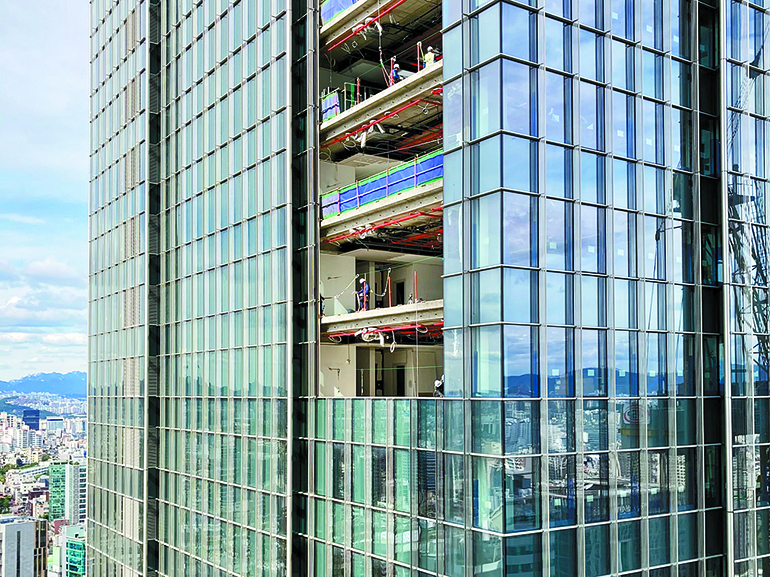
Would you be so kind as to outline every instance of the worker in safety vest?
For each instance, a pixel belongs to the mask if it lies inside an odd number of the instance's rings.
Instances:
[[[428,47],[427,51],[424,57],[424,66],[426,67],[434,63],[435,61],[435,53],[433,47]]]
[[[370,287],[363,276],[359,281],[360,284],[357,292],[358,306],[358,310],[361,311],[369,310],[369,299]]]
[[[402,78],[400,74],[400,67],[398,63],[394,64],[391,73],[391,85],[396,83],[402,80]]]

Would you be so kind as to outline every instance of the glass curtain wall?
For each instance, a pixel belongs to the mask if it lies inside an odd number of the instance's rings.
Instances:
[[[725,228],[729,270],[726,307],[730,329],[729,354],[729,401],[727,415],[731,422],[726,458],[730,470],[727,506],[730,517],[732,574],[742,576],[763,574],[770,571],[770,508],[770,437],[768,433],[770,410],[768,386],[768,302],[767,295],[768,257],[767,214],[767,159],[765,153],[765,135],[767,123],[766,78],[770,64],[765,49],[768,38],[768,15],[762,6],[738,2],[727,2],[724,16],[725,28],[721,62],[725,110],[722,122],[726,174],[724,179],[729,225]]]
[[[543,3],[444,2],[445,146],[445,282],[464,295],[445,304],[447,316],[459,321],[445,327],[446,395],[456,397],[468,422],[465,443],[466,500],[455,530],[469,542],[474,571],[486,575],[576,575],[589,577],[649,570],[650,575],[699,575],[699,560],[723,551],[704,547],[698,527],[717,519],[705,506],[718,506],[719,449],[703,451],[703,412],[714,409],[719,423],[720,383],[719,367],[721,318],[705,307],[720,300],[706,285],[718,284],[718,253],[711,268],[696,266],[704,239],[718,222],[701,223],[701,181],[693,143],[699,120],[696,95],[698,8],[693,2],[674,0],[547,0]],[[705,92],[718,90],[718,80],[708,76],[702,86]],[[715,402],[698,403],[701,394],[713,395]]]
[[[147,567],[146,526],[146,381],[149,353],[147,345],[149,220],[148,57],[148,29],[150,9],[147,1],[123,0],[117,3],[104,0],[91,1],[91,134],[89,228],[89,254],[88,465],[87,532],[89,571],[95,574],[144,575]]]
[[[286,575],[288,563],[287,538],[289,511],[289,323],[291,318],[288,237],[291,220],[289,201],[287,8],[285,2],[208,1],[162,2],[161,141],[160,240],[161,316],[158,515],[159,575]]]

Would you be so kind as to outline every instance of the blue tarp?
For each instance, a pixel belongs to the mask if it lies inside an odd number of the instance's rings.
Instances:
[[[332,20],[336,16],[348,8],[356,3],[356,0],[327,0],[320,6],[321,14],[321,25],[325,24]]]
[[[322,218],[329,217],[413,188],[443,177],[443,153],[435,153],[409,163],[400,165],[389,171],[372,177],[324,196],[322,200]]]

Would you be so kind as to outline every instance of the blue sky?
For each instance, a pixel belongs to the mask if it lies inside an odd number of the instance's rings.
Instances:
[[[87,298],[87,206],[89,163],[89,9],[87,0],[47,0],[43,2],[4,2],[0,9],[0,381],[40,372],[86,370]]]

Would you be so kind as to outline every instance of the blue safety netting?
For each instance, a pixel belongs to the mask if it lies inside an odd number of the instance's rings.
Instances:
[[[389,170],[322,196],[322,218],[327,218],[357,208],[361,206],[437,180],[443,177],[443,151],[440,150],[417,158],[413,161],[399,165]]]
[[[320,6],[321,14],[321,24],[326,24],[345,10],[356,3],[356,0],[327,0]]]
[[[325,121],[335,116],[340,113],[340,101],[338,92],[334,92],[322,98],[321,104],[322,112],[322,121]]]

